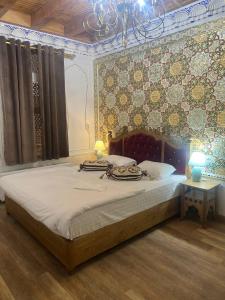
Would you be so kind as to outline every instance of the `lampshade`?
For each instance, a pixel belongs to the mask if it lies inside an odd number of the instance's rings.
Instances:
[[[206,158],[204,153],[200,152],[193,152],[189,161],[189,165],[195,167],[204,167],[206,164]]]
[[[97,140],[95,144],[95,150],[100,151],[104,151],[105,150],[105,146],[103,142],[104,141],[98,140]]]

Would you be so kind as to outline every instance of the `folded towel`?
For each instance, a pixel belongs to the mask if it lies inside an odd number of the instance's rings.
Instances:
[[[106,190],[106,186],[105,186],[98,184],[95,183],[95,184],[87,182],[85,182],[81,180],[82,181],[76,181],[74,186],[73,189],[89,191],[97,191],[101,192]]]

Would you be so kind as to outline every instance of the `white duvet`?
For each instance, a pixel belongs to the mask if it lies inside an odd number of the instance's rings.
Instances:
[[[74,228],[74,224],[80,225],[79,217],[83,217],[87,213],[114,203],[120,203],[124,198],[129,204],[129,199],[138,196],[142,195],[149,191],[162,187],[163,184],[169,186],[171,185],[171,179],[155,181],[151,181],[147,178],[140,181],[130,182],[120,182],[107,179],[100,179],[101,172],[78,172],[78,167],[61,165],[62,166],[45,167],[23,171],[23,172],[5,176],[0,178],[0,186],[8,196],[15,201],[37,220],[41,222],[54,232],[66,238],[72,239],[80,235]],[[178,184],[181,179],[174,181],[173,188],[174,192]],[[88,225],[88,218],[84,220]]]

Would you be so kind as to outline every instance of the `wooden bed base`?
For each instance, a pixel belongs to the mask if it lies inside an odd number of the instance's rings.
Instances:
[[[6,207],[7,213],[13,216],[17,221],[23,225],[28,232],[29,232],[39,241],[65,266],[68,271],[72,271],[76,266],[99,254],[144,231],[160,223],[177,214],[179,210],[179,198],[174,198],[168,201],[118,222],[95,231],[77,238],[71,241],[59,236],[51,231],[41,223],[37,221],[32,217],[12,199],[6,197]]]

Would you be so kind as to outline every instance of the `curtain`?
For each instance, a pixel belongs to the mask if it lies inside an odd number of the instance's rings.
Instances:
[[[68,138],[66,114],[65,78],[64,75],[64,50],[56,50],[52,47],[38,45],[37,49],[38,59],[38,74],[39,92],[40,110],[42,125],[42,153],[43,159],[56,159],[69,156]]]
[[[34,122],[33,117],[34,111],[32,85],[31,54],[30,46],[29,42],[24,42],[13,40],[7,40],[3,37],[0,37],[0,80],[2,97],[2,101],[4,133],[4,155],[6,164],[9,165],[22,164],[36,161],[34,134]]]

